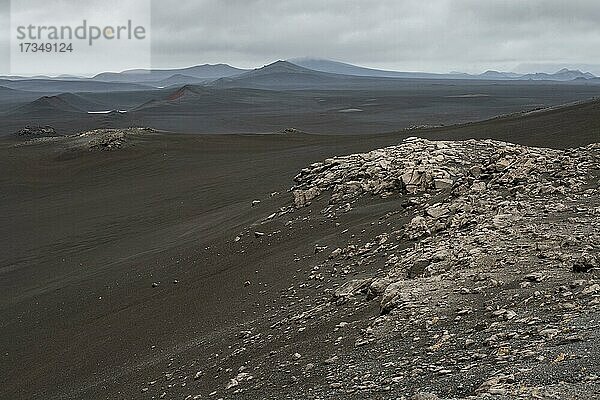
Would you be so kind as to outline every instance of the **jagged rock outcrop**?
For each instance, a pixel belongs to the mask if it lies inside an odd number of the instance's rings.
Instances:
[[[587,271],[598,266],[600,243],[598,209],[589,210],[596,218],[582,231],[593,254],[581,254],[585,246],[564,249],[564,244],[574,240],[572,227],[559,224],[541,239],[531,221],[553,212],[587,209],[586,199],[597,193],[597,189],[589,186],[593,181],[597,182],[600,145],[595,144],[582,148],[566,150],[535,148],[489,140],[470,140],[462,142],[439,141],[411,138],[398,145],[365,153],[333,158],[311,165],[295,177],[294,198],[296,207],[302,207],[321,194],[330,193],[329,204],[336,206],[344,204],[343,212],[349,210],[348,204],[365,195],[389,196],[395,192],[411,196],[414,217],[403,228],[390,233],[400,239],[415,241],[414,247],[397,252],[385,279],[387,288],[381,288],[381,281],[369,292],[381,294],[381,310],[387,312],[404,300],[401,281],[423,276],[430,276],[459,269],[487,269],[510,262],[527,262],[527,258],[540,256],[539,244],[544,242],[546,257],[554,257],[577,271]],[[372,243],[384,252],[385,247]]]
[[[550,149],[534,148],[490,140],[471,140],[462,142],[436,141],[414,138],[408,138],[402,144],[372,151],[368,153],[332,158],[303,169],[295,178],[294,194],[296,198],[303,196],[309,200],[326,191],[331,192],[331,204],[352,200],[363,194],[386,196],[397,191],[411,194],[450,191],[454,194],[475,193],[503,188],[513,192],[525,192],[529,194],[547,194],[559,192],[564,193],[574,186],[581,183],[594,167],[589,156],[590,151],[597,150],[598,145],[591,145],[586,148],[565,151]],[[296,201],[296,206],[303,206],[303,201]]]
[[[84,146],[91,151],[108,151],[121,148],[126,145],[128,141],[128,137],[138,135],[147,134],[155,132],[152,128],[128,128],[126,129],[100,129],[84,132],[77,135],[75,137],[79,145]]]
[[[33,129],[27,128],[27,132],[34,132],[20,134],[28,139],[27,141],[18,145],[27,145],[45,143],[51,143],[71,152],[75,150],[94,151],[108,151],[120,149],[127,146],[131,143],[131,139],[137,136],[151,134],[156,132],[154,129],[145,127],[136,127],[117,129],[98,129],[87,131],[72,135],[60,136],[56,135],[52,128],[47,127]],[[40,129],[48,134],[37,133]]]
[[[380,196],[392,211],[370,223],[380,225],[396,213],[407,218],[405,223],[371,238],[363,236],[356,242],[338,247],[313,269],[307,279],[319,282],[335,281],[335,276],[354,276],[330,290],[332,307],[349,307],[357,301],[378,302],[380,314],[355,342],[356,349],[371,345],[376,363],[350,361],[353,373],[331,368],[328,377],[332,383],[328,390],[348,393],[393,390],[388,386],[359,378],[377,373],[376,365],[402,365],[390,381],[402,390],[429,389],[428,380],[458,379],[460,385],[453,389],[436,389],[454,395],[434,398],[561,398],[568,393],[587,393],[597,380],[598,372],[584,369],[569,385],[554,380],[544,385],[523,366],[536,362],[544,370],[551,368],[569,375],[568,360],[576,360],[587,351],[581,318],[598,316],[600,289],[596,279],[600,263],[600,144],[565,150],[530,147],[490,140],[439,141],[411,138],[398,145],[359,154],[331,158],[303,169],[296,177],[292,191],[297,212],[320,199],[321,215],[334,221],[356,208],[361,214],[365,199],[375,204]],[[309,318],[332,318],[339,309],[316,309]],[[582,343],[581,347],[571,349],[572,354],[556,350],[561,343]],[[579,320],[580,328],[569,327],[570,320]],[[456,378],[470,373],[470,380]],[[384,259],[384,269],[378,260]],[[363,272],[354,272],[360,266]]]
[[[297,398],[299,392],[308,394],[307,398],[455,399],[590,398],[589,393],[600,393],[600,377],[597,322],[600,318],[600,144],[565,150],[526,147],[492,140],[434,141],[412,138],[400,144],[366,153],[331,158],[305,168],[295,179],[291,201],[231,239],[240,252],[248,246],[264,246],[265,251],[275,251],[283,236],[296,245],[288,262],[276,267],[292,269],[297,282],[279,291],[284,304],[256,314],[256,319],[241,330],[228,356],[215,355],[214,373],[226,372],[216,388],[206,390],[206,395],[254,399],[258,390],[269,398]],[[239,286],[263,289],[248,279]],[[245,371],[252,371],[252,380],[240,379]]]
[[[57,132],[53,127],[49,126],[30,126],[28,125],[14,133],[18,137],[30,138],[41,137],[51,137],[58,136]]]

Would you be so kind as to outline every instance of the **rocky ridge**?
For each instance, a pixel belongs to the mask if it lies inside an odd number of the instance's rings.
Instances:
[[[589,272],[600,267],[600,208],[598,189],[600,144],[567,151],[527,147],[494,141],[438,142],[409,138],[401,145],[350,156],[333,158],[312,165],[296,176],[293,192],[295,207],[304,207],[322,193],[330,194],[329,205],[322,211],[331,217],[350,210],[358,199],[365,195],[385,197],[400,193],[411,196],[401,206],[412,210],[413,217],[404,227],[381,235],[363,247],[388,254],[384,273],[349,281],[335,290],[333,297],[339,302],[356,295],[379,300],[381,315],[365,339],[369,341],[384,338],[402,322],[402,310],[413,308],[437,286],[447,281],[463,281],[452,292],[467,296],[506,284],[494,275],[510,273],[518,288],[508,304],[497,299],[474,305],[459,301],[455,303],[456,323],[480,311],[486,320],[501,321],[489,324],[493,332],[485,339],[488,348],[494,349],[497,363],[503,364],[531,358],[545,359],[538,354],[547,341],[561,335],[564,342],[582,341],[580,333],[569,324],[548,324],[532,329],[539,320],[539,313],[521,310],[530,301],[540,298],[540,313],[578,309],[583,303],[598,310],[600,288],[594,280],[576,279],[553,288],[559,301],[545,291],[533,290],[540,282],[570,272]],[[477,388],[476,394],[505,395],[543,394],[543,389],[516,387],[513,374],[492,376]],[[434,336],[436,341],[417,357],[436,352],[447,346],[473,347],[479,341],[466,337],[460,345],[451,330]],[[462,357],[474,362],[457,370],[448,366],[448,362],[460,365],[459,358],[428,366],[430,371],[442,374],[464,373],[477,365],[477,360],[490,356],[468,350],[471,355]],[[349,258],[365,251],[347,247],[334,250],[329,258]],[[421,318],[435,308],[435,298],[429,298],[433,302],[419,311]],[[552,362],[559,363],[571,356],[560,352]],[[408,248],[398,249],[397,239],[413,244]],[[439,320],[433,315],[424,323],[434,325]],[[499,328],[511,324],[515,330],[493,329],[495,324]],[[594,382],[598,375],[591,373],[583,378]],[[561,316],[563,321],[576,318],[567,312]],[[474,326],[472,334],[482,330]]]
[[[32,138],[33,137],[52,137],[59,136],[55,129],[50,126],[29,126],[29,125],[15,132],[15,136],[20,137]]]
[[[42,128],[25,128],[17,134],[28,139],[24,142],[18,144],[17,146],[45,143],[53,143],[61,146],[70,151],[76,150],[95,151],[110,151],[120,149],[129,145],[133,137],[155,133],[155,129],[143,127],[135,127],[120,129],[98,129],[87,131],[72,135],[59,135],[50,127]]]
[[[535,148],[489,140],[439,141],[411,138],[398,145],[364,153],[328,159],[305,168],[295,178],[292,204],[273,211],[231,240],[240,253],[250,246],[272,251],[284,236],[299,247],[293,259],[280,267],[297,270],[298,282],[280,293],[280,302],[263,305],[253,322],[222,338],[231,349],[225,354],[207,350],[190,365],[179,365],[174,357],[165,368],[165,383],[152,376],[142,391],[165,399],[177,392],[182,398],[365,399],[581,399],[600,398],[598,356],[600,309],[600,168],[600,144],[565,150]],[[268,290],[249,276],[240,278],[240,290],[264,292]],[[254,200],[248,207],[261,208],[269,199]],[[209,338],[202,341],[210,349]]]

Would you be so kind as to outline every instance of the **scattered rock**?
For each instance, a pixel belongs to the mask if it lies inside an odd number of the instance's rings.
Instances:
[[[544,278],[544,277],[543,273],[539,272],[536,272],[528,274],[524,277],[526,281],[538,283],[542,281]]]
[[[14,133],[16,136],[29,138],[34,137],[52,137],[59,136],[54,128],[50,126],[30,126],[28,125]]]
[[[599,267],[598,257],[585,253],[584,253],[576,259],[573,264],[573,272],[588,272]]]

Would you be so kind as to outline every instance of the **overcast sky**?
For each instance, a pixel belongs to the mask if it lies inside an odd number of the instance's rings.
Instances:
[[[372,67],[408,71],[446,72],[453,71],[480,72],[490,69],[524,72],[535,70],[553,71],[563,66],[581,67],[600,75],[600,0],[372,0],[191,0],[163,1],[155,0],[152,9],[152,66],[157,67],[177,67],[206,63],[226,63],[240,67],[257,67],[278,59],[306,56],[339,60]],[[40,0],[39,7],[50,9],[52,2]]]

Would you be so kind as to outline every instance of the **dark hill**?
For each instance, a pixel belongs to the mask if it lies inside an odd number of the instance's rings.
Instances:
[[[32,114],[37,116],[52,113],[80,113],[85,111],[75,106],[60,96],[44,96],[15,110],[12,114]]]
[[[187,99],[194,98],[201,95],[201,90],[191,85],[185,85],[178,89],[167,97],[167,101],[182,101]]]
[[[104,110],[104,106],[98,103],[85,98],[77,94],[69,93],[63,93],[56,96],[58,98],[62,100],[75,108],[79,110],[86,111],[100,111]]]
[[[42,93],[18,90],[0,86],[0,115],[7,115],[19,107],[20,107],[39,98],[40,97],[48,93]]]
[[[106,107],[99,103],[86,98],[80,95],[71,93],[63,93],[53,96],[43,96],[29,103],[15,109],[9,114],[20,115],[30,115],[36,118],[45,115],[50,115],[57,116],[63,113],[86,113],[92,111],[104,111]]]
[[[454,139],[483,138],[492,138],[527,145],[560,148],[582,146],[600,140],[600,98],[594,100],[529,112],[508,115],[474,123],[425,130],[415,132],[416,137],[425,134],[429,137],[436,138],[450,137]]]
[[[215,81],[213,85],[217,87],[237,87],[267,89],[297,89],[316,88],[351,82],[351,80],[361,78],[344,75],[327,73],[313,70],[296,65],[286,61],[276,61],[276,62],[231,78],[223,78]]]
[[[205,93],[213,90],[209,88],[187,84],[176,89],[170,89],[172,90],[165,89],[161,91],[162,95],[145,102],[138,106],[134,107],[131,111],[137,111],[149,109],[153,109],[160,113],[163,111],[162,107],[168,107],[174,105],[180,106],[187,104],[191,104]]]

